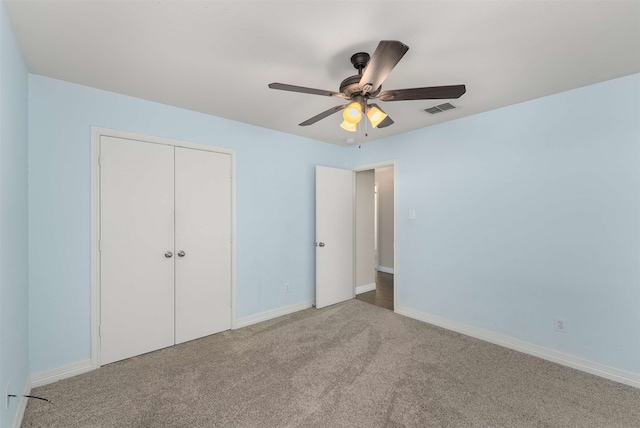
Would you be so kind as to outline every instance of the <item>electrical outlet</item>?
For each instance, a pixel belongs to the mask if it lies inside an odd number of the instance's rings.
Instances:
[[[567,320],[563,318],[555,317],[554,320],[554,330],[559,332],[566,333],[567,333]]]
[[[5,411],[8,410],[10,403],[10,399],[11,397],[9,396],[10,392],[10,384],[9,381],[6,385],[5,392],[5,404],[4,409]]]
[[[290,284],[291,283],[288,282],[284,283],[284,287],[285,293],[289,293],[290,291]]]

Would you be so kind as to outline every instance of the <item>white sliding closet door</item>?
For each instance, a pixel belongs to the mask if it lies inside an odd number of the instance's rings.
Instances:
[[[176,343],[180,343],[229,329],[231,326],[231,156],[226,154],[175,147],[175,196],[176,226],[175,230],[176,254],[175,323]]]
[[[100,275],[101,293],[101,365],[169,346],[174,344],[174,218],[174,147],[102,136],[100,142],[100,176],[101,216],[100,221],[101,271]]]

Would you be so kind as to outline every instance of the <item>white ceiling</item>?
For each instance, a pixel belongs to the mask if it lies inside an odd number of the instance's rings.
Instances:
[[[640,1],[632,1],[264,1],[4,1],[13,28],[30,72],[332,143],[344,145],[349,137],[360,143],[618,77],[640,72]],[[400,40],[411,48],[384,83],[382,90],[466,83],[467,93],[453,102],[459,109],[432,116],[422,110],[445,101],[408,101],[379,103],[396,122],[391,127],[353,134],[340,129],[340,113],[305,128],[297,124],[343,101],[335,98],[272,90],[266,85],[276,82],[336,91],[342,79],[357,73],[349,61],[352,54],[362,50],[372,54],[380,39]]]

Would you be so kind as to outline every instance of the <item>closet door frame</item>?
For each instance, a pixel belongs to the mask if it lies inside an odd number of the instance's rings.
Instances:
[[[230,155],[231,169],[231,302],[231,329],[236,329],[236,191],[235,168],[235,150],[221,147],[182,141],[118,130],[92,126],[91,131],[91,331],[91,370],[100,368],[100,322],[101,318],[100,309],[100,205],[101,198],[100,191],[100,137],[105,136],[163,145],[208,151]]]

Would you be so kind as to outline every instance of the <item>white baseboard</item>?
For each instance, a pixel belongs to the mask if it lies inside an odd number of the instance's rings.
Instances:
[[[236,329],[269,320],[303,310],[311,307],[315,304],[315,300],[311,299],[303,302],[267,311],[253,315],[237,319],[234,325],[233,329]]]
[[[31,382],[29,378],[27,378],[23,392],[19,402],[19,406],[14,419],[13,428],[20,428],[22,424],[28,400],[29,399],[23,396],[30,395],[31,389]]]
[[[356,292],[355,290],[356,295],[375,290],[376,288],[376,284],[374,283],[370,283],[372,284],[368,284],[359,286],[356,287]]]
[[[49,370],[31,375],[31,387],[37,387],[45,385],[64,379],[78,375],[92,370],[91,359],[81,361],[65,366]]]
[[[377,271],[391,274],[394,274],[394,268],[386,267],[382,266],[378,266],[377,269]]]
[[[540,358],[611,380],[638,388],[640,388],[640,374],[630,372],[605,365],[540,346],[504,335],[461,323],[453,321],[406,307],[396,307],[396,313],[466,335]]]

